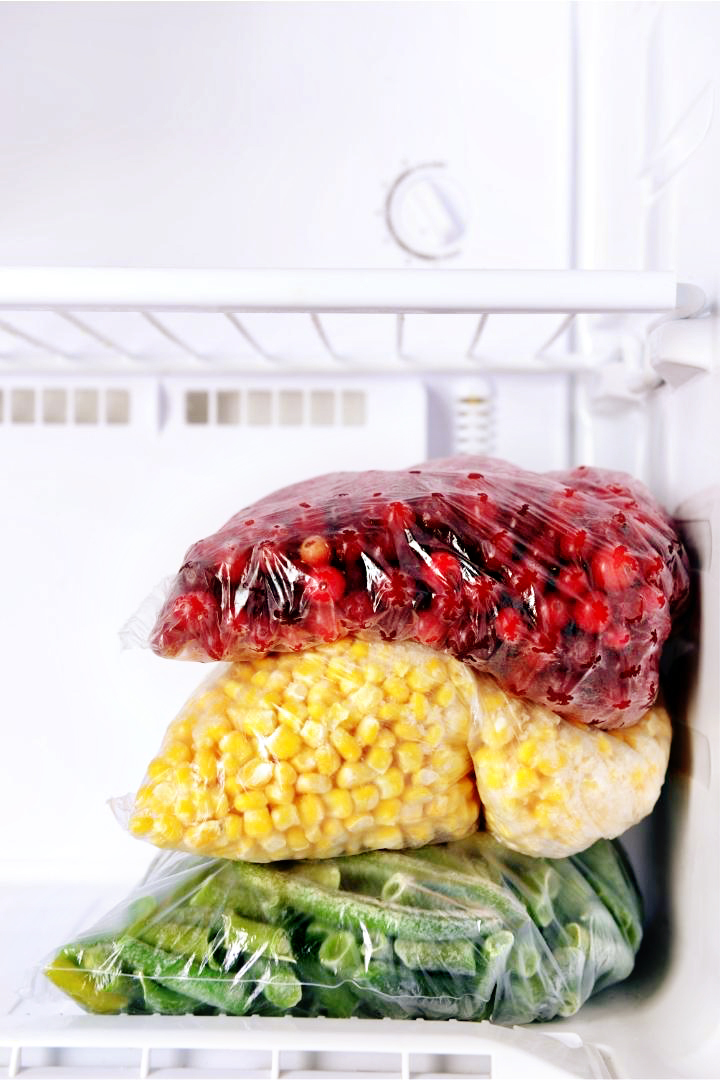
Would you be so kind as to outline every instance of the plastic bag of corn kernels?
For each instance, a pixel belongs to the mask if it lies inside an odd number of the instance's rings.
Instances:
[[[608,729],[632,725],[653,704],[658,690],[658,665],[662,646],[688,591],[688,562],[673,524],[642,484],[625,474],[584,467],[565,472],[536,474],[492,458],[461,457],[431,462],[400,472],[330,473],[278,491],[237,514],[222,529],[189,549],[150,635],[151,647],[162,656],[235,661],[274,651],[306,649],[350,635],[387,640],[414,640],[448,653],[497,679],[504,688],[572,719]]]
[[[480,808],[467,744],[476,698],[474,674],[457,660],[413,643],[366,642],[346,639],[301,654],[279,654],[222,667],[191,699],[171,726],[133,801],[116,803],[121,819],[129,814],[130,833],[161,847],[259,862],[284,859],[321,858],[370,849],[411,848],[464,836],[477,827]]]
[[[640,900],[621,850],[603,840],[578,857],[550,862],[514,854],[483,833],[462,841],[408,852],[372,852],[318,862],[260,865],[163,853],[140,887],[98,925],[60,950],[43,969],[49,980],[85,1011],[96,1013],[231,1014],[490,1020],[509,1025],[572,1015],[591,994],[629,975],[642,934]]]
[[[478,709],[470,733],[470,746],[487,829],[508,846],[526,854],[557,858],[582,851],[600,838],[616,838],[651,812],[659,795],[668,765],[671,737],[670,719],[663,705],[657,704],[632,726],[609,731],[572,723],[545,708],[504,692],[490,677],[478,677]]]

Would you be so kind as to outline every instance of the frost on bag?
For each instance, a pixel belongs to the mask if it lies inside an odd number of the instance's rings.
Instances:
[[[572,1015],[591,994],[628,976],[642,935],[640,899],[620,849],[603,840],[578,857],[550,862],[513,854],[486,835],[478,834],[466,840],[407,853],[377,852],[312,863],[266,866],[174,855],[160,857],[153,872],[128,900],[79,940],[63,947],[44,969],[49,979],[84,1009],[96,1013],[233,1014],[491,1020],[505,1025]]]
[[[152,631],[151,646],[161,656],[237,660],[274,651],[302,650],[349,635],[383,639],[415,640],[446,652],[494,676],[504,688],[576,720],[608,728],[633,724],[655,702],[660,651],[688,589],[687,559],[671,521],[641,484],[624,474],[583,467],[568,472],[535,474],[494,459],[468,457],[435,461],[407,471],[330,474],[287,487],[241,511],[218,532],[190,548]]]
[[[362,642],[346,639],[300,654],[281,654],[224,667],[193,696],[171,727],[136,796],[129,820],[130,832],[159,846],[259,862],[291,858],[324,857],[370,849],[412,847],[462,837],[478,826],[479,806],[467,738],[477,698],[473,673],[458,661],[413,643]]]
[[[608,732],[567,721],[545,708],[504,692],[492,678],[479,675],[477,716],[471,727],[470,745],[486,828],[508,846],[526,854],[556,858],[582,851],[600,838],[616,838],[651,813],[661,790],[669,760],[671,725],[666,709],[657,703],[634,725]]]

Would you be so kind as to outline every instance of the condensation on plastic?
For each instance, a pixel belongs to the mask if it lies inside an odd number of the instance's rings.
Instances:
[[[478,789],[488,830],[510,847],[527,854],[555,858],[581,851],[600,837],[614,839],[648,815],[657,801],[668,765],[672,731],[669,717],[663,705],[656,704],[635,725],[607,732],[563,720],[548,709],[505,693],[491,677],[478,677],[478,719],[472,724],[470,742]]]
[[[162,847],[258,862],[351,854],[364,850],[409,848],[462,837],[477,827],[482,803],[487,829],[520,853],[557,857],[581,851],[600,838],[615,838],[650,812],[660,792],[668,761],[671,727],[665,710],[657,705],[634,726],[609,732],[571,722],[506,692],[490,676],[478,676],[461,662],[416,643],[366,642],[350,638],[299,654],[280,654],[223,667],[196,692],[169,729],[135,799],[115,801],[116,816],[136,835]]]
[[[168,729],[158,756],[152,762],[129,815],[129,830],[159,846],[260,862],[292,858],[327,857],[370,849],[414,847],[464,836],[477,827],[480,810],[468,745],[469,731],[477,704],[473,672],[458,661],[414,643],[363,642],[347,638],[301,654],[280,654],[224,667],[199,689]],[[121,820],[127,807],[119,805]]]
[[[159,655],[200,660],[239,660],[273,651],[301,650],[348,635],[423,642],[494,676],[505,689],[544,705],[565,717],[609,729],[634,724],[656,700],[660,651],[688,591],[687,559],[673,524],[642,484],[625,474],[584,467],[565,472],[535,474],[495,459],[461,457],[435,461],[401,472],[334,473],[287,487],[242,510],[214,535],[191,546],[150,635],[150,644]]]
[[[591,994],[629,976],[641,938],[641,904],[631,873],[619,848],[604,840],[572,859],[549,861],[516,855],[485,834],[413,852],[367,853],[334,860],[265,866],[177,855],[163,856],[141,886],[97,926],[58,952],[43,969],[52,982],[89,1012],[235,1014],[490,1020],[508,1025],[573,1015]]]

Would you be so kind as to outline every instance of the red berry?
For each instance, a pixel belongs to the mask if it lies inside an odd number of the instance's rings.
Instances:
[[[372,623],[376,616],[370,596],[366,590],[356,590],[345,597],[342,603],[341,612],[342,621],[349,632],[353,633],[359,629],[364,629]]]
[[[193,636],[207,620],[217,616],[217,608],[214,596],[208,592],[194,592],[184,594],[176,598],[172,603],[168,617],[169,629],[179,631],[189,631]]]
[[[511,643],[517,642],[522,639],[524,628],[523,621],[519,614],[512,608],[506,607],[500,611],[496,617],[494,625],[497,636],[502,640]]]
[[[588,585],[587,578],[584,571],[579,567],[565,567],[558,575],[556,581],[558,592],[574,599],[578,598],[586,593],[588,589]]]
[[[315,603],[322,604],[339,601],[344,594],[346,585],[344,575],[337,569],[329,565],[316,567],[313,572],[305,576],[305,593]]]
[[[311,607],[303,620],[303,628],[315,638],[325,642],[331,642],[340,637],[342,632],[336,616],[337,612],[335,605],[326,603],[321,603]]]
[[[346,564],[350,564],[356,562],[360,557],[364,549],[364,542],[357,530],[350,528],[346,528],[337,533],[335,537],[335,542],[337,557],[340,561]]]
[[[456,588],[462,580],[462,573],[460,561],[455,555],[443,552],[437,552],[430,555],[429,560],[422,568],[422,578],[434,589],[441,589]]]
[[[588,634],[596,634],[601,632],[609,622],[610,612],[608,604],[604,596],[599,593],[589,593],[575,604],[573,611],[573,616],[577,625]]]
[[[428,611],[418,614],[416,622],[416,636],[418,641],[425,644],[433,646],[437,646],[443,642],[447,632],[447,623],[440,617],[431,611]]]
[[[514,554],[515,542],[513,535],[506,530],[499,530],[490,538],[482,541],[481,546],[485,564],[491,570],[498,570],[505,569]]]
[[[561,557],[568,560],[574,560],[580,558],[587,540],[587,534],[585,530],[566,529],[560,532],[558,538],[558,551]]]
[[[538,627],[547,634],[554,635],[563,630],[570,620],[570,612],[568,604],[563,598],[557,595],[543,596],[538,600],[537,609]]]
[[[385,519],[388,529],[401,531],[412,528],[415,523],[415,515],[411,507],[405,503],[396,501],[388,504],[385,513]]]
[[[468,606],[471,611],[483,611],[487,610],[495,589],[496,584],[493,579],[486,577],[478,577],[470,581],[463,582],[463,594]]]
[[[373,591],[379,605],[383,607],[402,607],[413,603],[416,591],[415,582],[410,576],[399,571],[389,571],[376,584]]]
[[[302,561],[310,566],[321,566],[328,563],[331,555],[331,550],[330,546],[325,538],[319,535],[314,535],[305,538],[300,546],[299,554]]]
[[[613,549],[602,549],[593,556],[591,567],[593,581],[600,588],[609,591],[618,591],[629,587],[635,581],[639,568],[638,560],[622,545],[618,545]]]

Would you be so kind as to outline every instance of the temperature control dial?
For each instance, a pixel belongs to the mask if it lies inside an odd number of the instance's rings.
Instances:
[[[419,165],[401,174],[390,189],[386,204],[386,221],[392,236],[401,247],[413,255],[428,259],[443,259],[458,253],[467,234],[470,215],[468,200],[461,186],[442,163]]]

